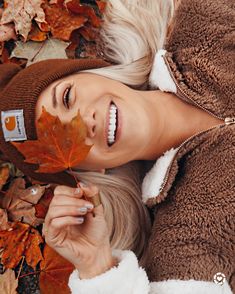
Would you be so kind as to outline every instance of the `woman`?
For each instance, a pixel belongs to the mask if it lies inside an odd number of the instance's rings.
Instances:
[[[108,6],[102,34],[104,53],[110,61],[120,63],[116,66],[100,68],[105,63],[82,61],[50,61],[35,65],[18,73],[16,68],[8,68],[0,101],[2,119],[1,148],[7,155],[12,157],[25,173],[60,183],[71,182],[71,177],[63,175],[36,175],[34,166],[23,162],[23,157],[6,140],[23,140],[36,137],[33,121],[40,116],[42,106],[65,122],[70,121],[79,109],[88,129],[86,142],[93,145],[87,157],[77,168],[81,170],[89,170],[93,173],[78,173],[78,177],[83,183],[77,189],[66,186],[57,186],[45,222],[44,232],[47,243],[75,265],[76,269],[68,282],[73,293],[231,293],[234,288],[234,193],[235,139],[234,110],[234,4],[230,1],[181,1],[171,20],[172,1],[139,1],[134,5],[114,0]],[[121,249],[132,249],[143,257],[145,269],[139,268],[135,255],[129,251],[111,251],[110,240],[116,232],[111,230],[110,219],[105,218],[102,204],[96,207],[88,199],[98,193],[97,186],[101,192],[106,188],[105,180],[111,176],[113,185],[119,191],[112,201],[116,201],[113,210],[128,197],[119,202],[118,198],[126,188],[114,179],[123,173],[130,178],[127,171],[120,170],[115,173],[112,168],[137,160],[151,161],[159,158],[145,177],[143,183],[143,200],[150,207],[154,208],[152,229],[149,241],[144,236],[134,241],[134,232],[145,232],[144,222],[148,228],[148,221],[137,195],[131,198],[133,210],[127,204],[117,209],[118,224],[130,211],[130,227],[119,232],[120,240],[130,237],[133,242],[120,245],[118,241],[112,248]],[[5,119],[11,109],[18,118],[18,133],[13,135],[4,128]],[[142,215],[135,225],[132,217],[138,216],[138,208]],[[23,109],[24,116],[13,111]],[[148,78],[152,91],[147,91]],[[129,196],[137,191],[126,190]],[[108,193],[103,193],[102,202]],[[112,175],[103,175],[108,171]],[[146,247],[142,246],[144,238]],[[85,69],[83,73],[75,73]],[[140,223],[141,231],[137,228]],[[99,69],[88,70],[95,67]]]

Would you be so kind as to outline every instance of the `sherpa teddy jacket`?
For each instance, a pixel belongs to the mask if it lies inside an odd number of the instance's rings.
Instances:
[[[154,210],[154,220],[147,252],[148,259],[145,269],[139,267],[134,253],[127,251],[114,251],[113,255],[119,259],[118,266],[101,275],[89,280],[80,280],[78,271],[74,271],[70,277],[69,283],[72,293],[87,294],[145,294],[149,293],[164,294],[230,294],[235,293],[235,1],[229,0],[181,0],[174,16],[169,34],[165,44],[165,48],[157,52],[150,77],[150,86],[161,90],[175,93],[178,97],[203,109],[212,115],[221,119],[221,124],[193,136],[176,149],[169,150],[159,159],[146,176],[143,183],[143,201]]]

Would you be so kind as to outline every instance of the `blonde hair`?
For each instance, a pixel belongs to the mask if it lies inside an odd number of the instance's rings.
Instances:
[[[99,74],[126,84],[135,88],[141,88],[147,83],[149,74],[152,66],[153,59],[157,50],[163,48],[164,42],[167,32],[167,28],[173,15],[174,7],[174,0],[108,0],[107,7],[104,15],[103,22],[98,41],[98,51],[102,57],[115,64],[106,68],[102,68],[88,71],[94,73]]]
[[[87,184],[91,183],[96,185],[99,189],[106,219],[109,228],[110,240],[112,248],[125,250],[130,249],[134,251],[138,257],[143,256],[150,230],[150,221],[147,209],[141,199],[140,180],[140,164],[137,162],[132,162],[118,168],[107,170],[106,174],[103,174],[95,172],[73,172],[79,180]]]

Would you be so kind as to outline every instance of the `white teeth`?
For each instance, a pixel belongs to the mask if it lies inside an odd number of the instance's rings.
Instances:
[[[113,104],[111,104],[109,114],[109,119],[108,136],[108,143],[111,144],[115,142],[115,136],[116,126],[116,122],[117,118],[116,117],[117,109],[115,105]]]

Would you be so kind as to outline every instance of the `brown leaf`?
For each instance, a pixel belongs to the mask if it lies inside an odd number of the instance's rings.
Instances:
[[[69,0],[64,2],[67,9],[76,14],[78,14],[86,16],[92,25],[92,26],[96,27],[100,27],[101,23],[101,19],[96,15],[92,7],[88,5],[82,5],[79,0]]]
[[[21,221],[29,224],[33,226],[37,226],[44,221],[35,217],[35,209],[34,205],[38,203],[39,199],[41,198],[45,191],[45,186],[35,185],[30,187],[26,189],[25,186],[25,180],[21,178],[17,178],[12,182],[10,187],[4,196],[0,201],[1,207],[7,210],[9,220],[14,221]]]
[[[10,228],[10,224],[8,222],[8,218],[6,210],[2,209],[1,207],[0,210],[0,231],[3,230],[8,230]]]
[[[55,190],[50,188],[46,190],[44,194],[39,201],[35,206],[35,212],[36,210],[35,216],[38,218],[44,219],[46,215],[51,201],[54,195],[53,190]]]
[[[27,41],[26,43],[20,42],[16,42],[16,46],[11,55],[11,57],[23,58],[27,58],[28,59],[27,66],[28,66],[33,63],[43,60],[51,59],[56,58],[66,59],[67,58],[65,50],[66,48],[69,44],[68,42],[64,42],[60,40],[50,38],[50,39],[47,40],[43,42],[39,42]]]
[[[0,42],[7,41],[11,39],[12,39],[16,40],[16,36],[14,28],[15,27],[11,24],[3,24],[1,25],[0,23]]]
[[[74,14],[66,9],[66,8],[56,4],[50,5],[46,4],[45,6],[44,4],[44,9],[46,17],[46,21],[50,27],[51,31],[53,37],[56,38],[66,41],[70,39],[71,34],[74,30],[79,28],[82,27],[87,20],[87,17],[86,17],[82,15],[78,15]]]
[[[95,40],[97,35],[97,31],[94,30],[91,26],[92,25],[86,25],[86,26],[80,29],[79,31],[82,36],[88,41],[93,41]]]
[[[4,42],[0,42],[0,57],[2,55],[4,47]]]
[[[0,248],[4,249],[2,254],[1,263],[7,268],[15,268],[18,264],[23,256],[25,256],[27,264],[35,269],[39,261],[43,260],[43,258],[38,244],[45,242],[42,237],[37,230],[26,224],[18,222],[15,223],[12,223],[11,228],[7,230],[0,231]]]
[[[34,24],[33,23],[32,28],[28,36],[28,40],[30,40],[40,42],[45,41],[47,38],[47,32],[43,31],[42,32],[36,24]]]
[[[8,269],[1,275],[0,276],[0,293],[3,294],[17,294],[17,292],[16,290],[18,286],[18,281],[15,277],[15,274],[13,270],[9,269]]]
[[[9,166],[4,166],[0,167],[0,191],[2,188],[6,183],[9,177],[9,175],[10,171]]]
[[[104,1],[96,0],[96,3],[101,13],[104,13],[106,6],[107,2],[106,4],[106,1]]]
[[[41,294],[54,294],[56,288],[56,294],[67,294],[71,293],[68,284],[68,280],[70,275],[74,269],[74,266],[62,257],[55,251],[47,245],[46,245],[44,249],[43,254],[44,260],[40,264],[41,271],[39,279]]]
[[[42,114],[36,124],[38,140],[32,141],[26,141],[22,143],[11,142],[25,157],[25,162],[39,164],[38,172],[47,173],[53,173],[65,170],[65,169],[77,166],[87,155],[91,147],[85,144],[85,140],[87,132],[86,126],[79,113],[69,123],[63,124],[57,116],[53,116],[43,108]]]
[[[36,22],[41,23],[45,22],[45,15],[43,9],[41,8],[41,4],[45,1],[41,0],[5,0],[6,5],[7,3],[7,7],[3,12],[1,22],[1,24],[7,24],[11,22],[14,22],[15,26],[15,31],[19,34],[23,36],[25,42],[27,39],[27,37],[31,29],[31,25],[33,18]]]

